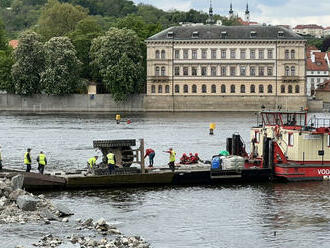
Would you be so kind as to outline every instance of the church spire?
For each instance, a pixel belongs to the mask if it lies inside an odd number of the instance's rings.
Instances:
[[[233,14],[232,3],[230,3],[229,17],[229,18],[233,18]]]
[[[208,24],[214,24],[214,18],[213,13],[212,0],[210,0],[209,15],[209,17],[207,21]]]
[[[249,23],[250,21],[250,13],[248,7],[248,2],[246,6],[245,17],[245,21]]]

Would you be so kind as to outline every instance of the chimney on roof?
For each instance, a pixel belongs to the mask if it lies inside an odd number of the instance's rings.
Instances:
[[[174,37],[174,33],[171,31],[170,30],[167,34],[167,38],[173,38]]]

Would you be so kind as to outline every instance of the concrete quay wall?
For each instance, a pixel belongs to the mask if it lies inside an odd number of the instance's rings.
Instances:
[[[189,111],[187,112],[214,111],[259,111],[262,104],[268,109],[275,109],[277,105],[281,105],[282,109],[297,110],[301,107],[307,107],[307,98],[303,96],[282,96],[278,97],[274,96],[204,96],[158,96],[136,95],[131,97],[127,102],[121,103],[117,103],[112,99],[111,95],[106,94],[102,95],[80,95],[76,94],[67,96],[59,96],[37,95],[30,97],[6,94],[0,94],[0,111],[38,112],[171,112],[173,111],[178,112]]]

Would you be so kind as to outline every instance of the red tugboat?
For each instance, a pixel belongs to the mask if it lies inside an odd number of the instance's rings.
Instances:
[[[307,122],[307,111],[290,112],[288,111],[263,111],[260,113],[261,123],[259,117],[257,127],[253,127],[251,131],[251,153],[248,160],[245,163],[245,167],[249,167],[252,160],[259,161],[263,168],[273,168],[273,175],[278,179],[284,179],[290,181],[323,180],[330,180],[330,119],[323,119],[314,117]]]

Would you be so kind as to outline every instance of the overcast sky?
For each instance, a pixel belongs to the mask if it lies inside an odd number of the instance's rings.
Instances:
[[[250,19],[261,23],[274,24],[287,24],[293,26],[299,24],[318,24],[325,27],[330,25],[330,0],[249,0]],[[186,11],[192,8],[197,10],[208,11],[209,4],[209,0],[133,0],[134,2],[141,3],[150,4],[165,10],[177,9]],[[247,1],[239,0],[213,0],[213,9],[216,14],[227,15],[229,10],[230,3],[232,2],[233,6],[233,10],[243,17]]]

